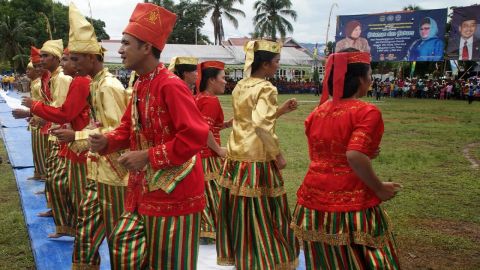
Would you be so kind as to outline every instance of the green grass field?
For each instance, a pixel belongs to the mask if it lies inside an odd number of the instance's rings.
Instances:
[[[449,101],[402,99],[389,99],[375,104],[382,110],[385,123],[385,132],[381,147],[381,154],[374,162],[374,167],[381,179],[400,182],[404,187],[397,197],[385,204],[394,226],[403,269],[480,269],[480,170],[473,169],[462,153],[466,145],[480,141],[480,101],[469,105],[463,101]],[[0,269],[19,269],[32,268],[33,262],[13,177],[9,165],[2,164],[0,168],[1,177],[0,194],[0,208],[3,220],[0,225]],[[318,98],[310,95],[282,95],[278,97],[280,103],[291,97],[296,97],[300,104],[299,109],[279,119],[277,129],[282,149],[288,162],[287,168],[283,171],[290,205],[293,211],[296,200],[295,194],[303,178],[309,162],[303,124],[306,117],[317,104]],[[231,96],[220,96],[226,119],[232,117]],[[480,143],[468,151],[480,161]],[[221,132],[225,144],[229,131]],[[0,154],[5,160],[5,149],[1,147]]]

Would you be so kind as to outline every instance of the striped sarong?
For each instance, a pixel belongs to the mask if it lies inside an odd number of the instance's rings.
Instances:
[[[112,235],[114,247],[114,254],[111,263],[112,269],[160,269],[165,270],[196,269],[198,256],[198,248],[199,242],[201,213],[197,213],[181,216],[164,217],[148,216],[130,212],[125,212],[122,216]]]
[[[205,237],[215,239],[216,237],[216,225],[219,201],[220,193],[220,188],[218,185],[219,175],[222,167],[221,158],[217,157],[210,157],[206,158],[202,158],[202,165],[205,177],[205,184],[206,206],[202,212],[201,225],[201,232],[200,237]]]
[[[48,135],[41,134],[40,129],[35,127],[30,128],[31,133],[32,145],[32,150],[34,166],[34,177],[37,178],[46,179],[47,172],[46,171],[46,150],[48,138]]]
[[[297,204],[291,226],[294,230],[297,237],[303,241],[306,265],[306,269],[400,269],[398,257],[389,219],[385,211],[379,206],[357,211],[347,212],[325,212],[309,209]]]
[[[85,192],[80,205],[76,234],[72,259],[72,269],[98,269],[100,263],[99,248],[106,235],[109,248],[110,258],[112,261],[112,255],[113,247],[111,239],[111,234],[123,212],[124,206],[124,200],[126,188],[122,186],[112,186],[90,180],[85,188]]]
[[[47,177],[45,186],[53,216],[57,234],[65,234],[74,235],[74,229],[73,218],[71,214],[72,205],[69,192],[67,171],[66,164],[66,158],[58,156],[60,145],[56,142],[49,141],[50,150],[47,162]]]
[[[85,187],[87,182],[86,173],[86,162],[75,162],[67,159],[67,168],[68,176],[69,192],[72,204],[72,209],[71,211],[73,219],[73,224],[75,228],[78,222],[78,218],[81,201],[85,192]]]
[[[226,160],[222,173],[221,192],[217,228],[217,264],[222,265],[235,265],[237,269],[295,269],[298,263],[299,246],[293,231],[290,227],[291,215],[288,205],[282,177],[274,162],[243,162]]]

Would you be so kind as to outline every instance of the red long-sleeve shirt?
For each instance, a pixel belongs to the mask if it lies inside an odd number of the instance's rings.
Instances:
[[[172,191],[168,193],[161,189],[148,192],[145,171],[130,172],[125,203],[125,211],[137,211],[141,214],[156,216],[176,216],[189,214],[202,211],[205,206],[204,185],[204,177],[199,152],[206,143],[208,135],[208,128],[196,106],[193,97],[185,83],[165,68],[162,63],[151,73],[140,76],[135,86],[135,90],[137,94],[137,105],[141,127],[140,132],[145,138],[148,144],[149,165],[154,171],[181,165],[193,157],[198,156],[191,172],[180,181]],[[107,149],[101,153],[105,154],[128,148],[133,151],[141,149],[137,143],[134,128],[135,123],[132,123],[132,100],[130,102],[119,127],[106,135],[108,142]]]
[[[86,127],[89,123],[89,110],[88,98],[90,91],[89,85],[91,80],[87,77],[77,76],[71,82],[66,99],[61,107],[53,107],[40,101],[33,101],[31,109],[32,113],[48,121],[59,124],[70,124],[73,130],[78,131]],[[80,155],[71,151],[66,145],[62,145],[60,155],[78,161],[85,161],[85,153]]]
[[[222,129],[224,122],[224,116],[222,108],[219,101],[218,97],[204,92],[200,92],[195,98],[196,103],[204,119],[209,126],[210,131],[212,132],[215,139],[218,145],[221,145],[220,130]],[[206,144],[201,151],[202,158],[211,157],[217,157],[218,154],[207,146]]]

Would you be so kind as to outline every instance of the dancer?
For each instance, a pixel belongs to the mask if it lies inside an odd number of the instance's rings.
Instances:
[[[221,193],[217,229],[217,263],[221,265],[234,265],[239,269],[294,269],[298,262],[299,246],[290,227],[291,216],[280,170],[286,166],[286,162],[281,152],[275,129],[276,120],[283,114],[296,109],[298,103],[293,99],[289,100],[280,107],[277,106],[277,89],[265,78],[272,78],[279,67],[281,44],[264,40],[249,41],[245,46],[246,58],[244,70],[244,79],[238,82],[232,94],[233,112],[234,110],[233,128],[227,144],[227,159],[224,166],[220,183]]]
[[[376,106],[360,100],[367,92],[371,82],[370,54],[351,48],[334,54],[328,58],[322,96],[320,104],[305,120],[305,130],[308,140],[311,163],[303,182],[297,193],[297,203],[291,227],[295,230],[296,235],[303,243],[307,269],[399,269],[399,263],[388,216],[380,205],[381,201],[389,200],[394,197],[399,185],[391,182],[381,182],[372,168],[371,160],[379,154],[379,146],[384,129],[381,113]],[[329,94],[334,97],[328,101]]]
[[[173,57],[168,67],[169,70],[174,73],[186,83],[193,93],[196,81],[197,81],[197,69],[198,59],[194,57]]]
[[[198,65],[198,73],[196,86],[197,92],[195,98],[197,106],[202,114],[204,119],[208,124],[210,129],[207,143],[203,148],[201,152],[203,169],[205,176],[205,193],[207,200],[207,204],[202,214],[201,237],[215,239],[217,215],[218,209],[220,189],[218,185],[220,178],[220,172],[222,165],[222,159],[226,157],[226,147],[221,147],[220,130],[231,126],[232,120],[224,123],[224,114],[219,100],[216,96],[224,93],[226,85],[224,67],[224,63],[219,61],[207,61]]]
[[[96,134],[90,136],[91,149],[106,154],[129,147],[130,151],[123,154],[119,161],[130,172],[125,210],[111,236],[114,244],[114,253],[111,262],[113,269],[195,269],[197,263],[201,213],[205,206],[204,179],[199,152],[207,142],[208,128],[196,106],[192,95],[185,83],[167,69],[159,62],[160,54],[175,23],[176,15],[161,7],[148,3],[139,3],[134,10],[129,23],[123,32],[122,45],[119,49],[125,68],[135,70],[139,77],[133,91],[133,96],[118,128],[104,135]]]

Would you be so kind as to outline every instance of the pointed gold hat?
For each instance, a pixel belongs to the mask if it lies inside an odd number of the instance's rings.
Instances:
[[[69,8],[69,22],[70,26],[69,33],[69,42],[68,47],[69,51],[75,53],[98,54],[103,55],[103,50],[98,41],[93,27],[80,12],[76,6],[71,2]]]

